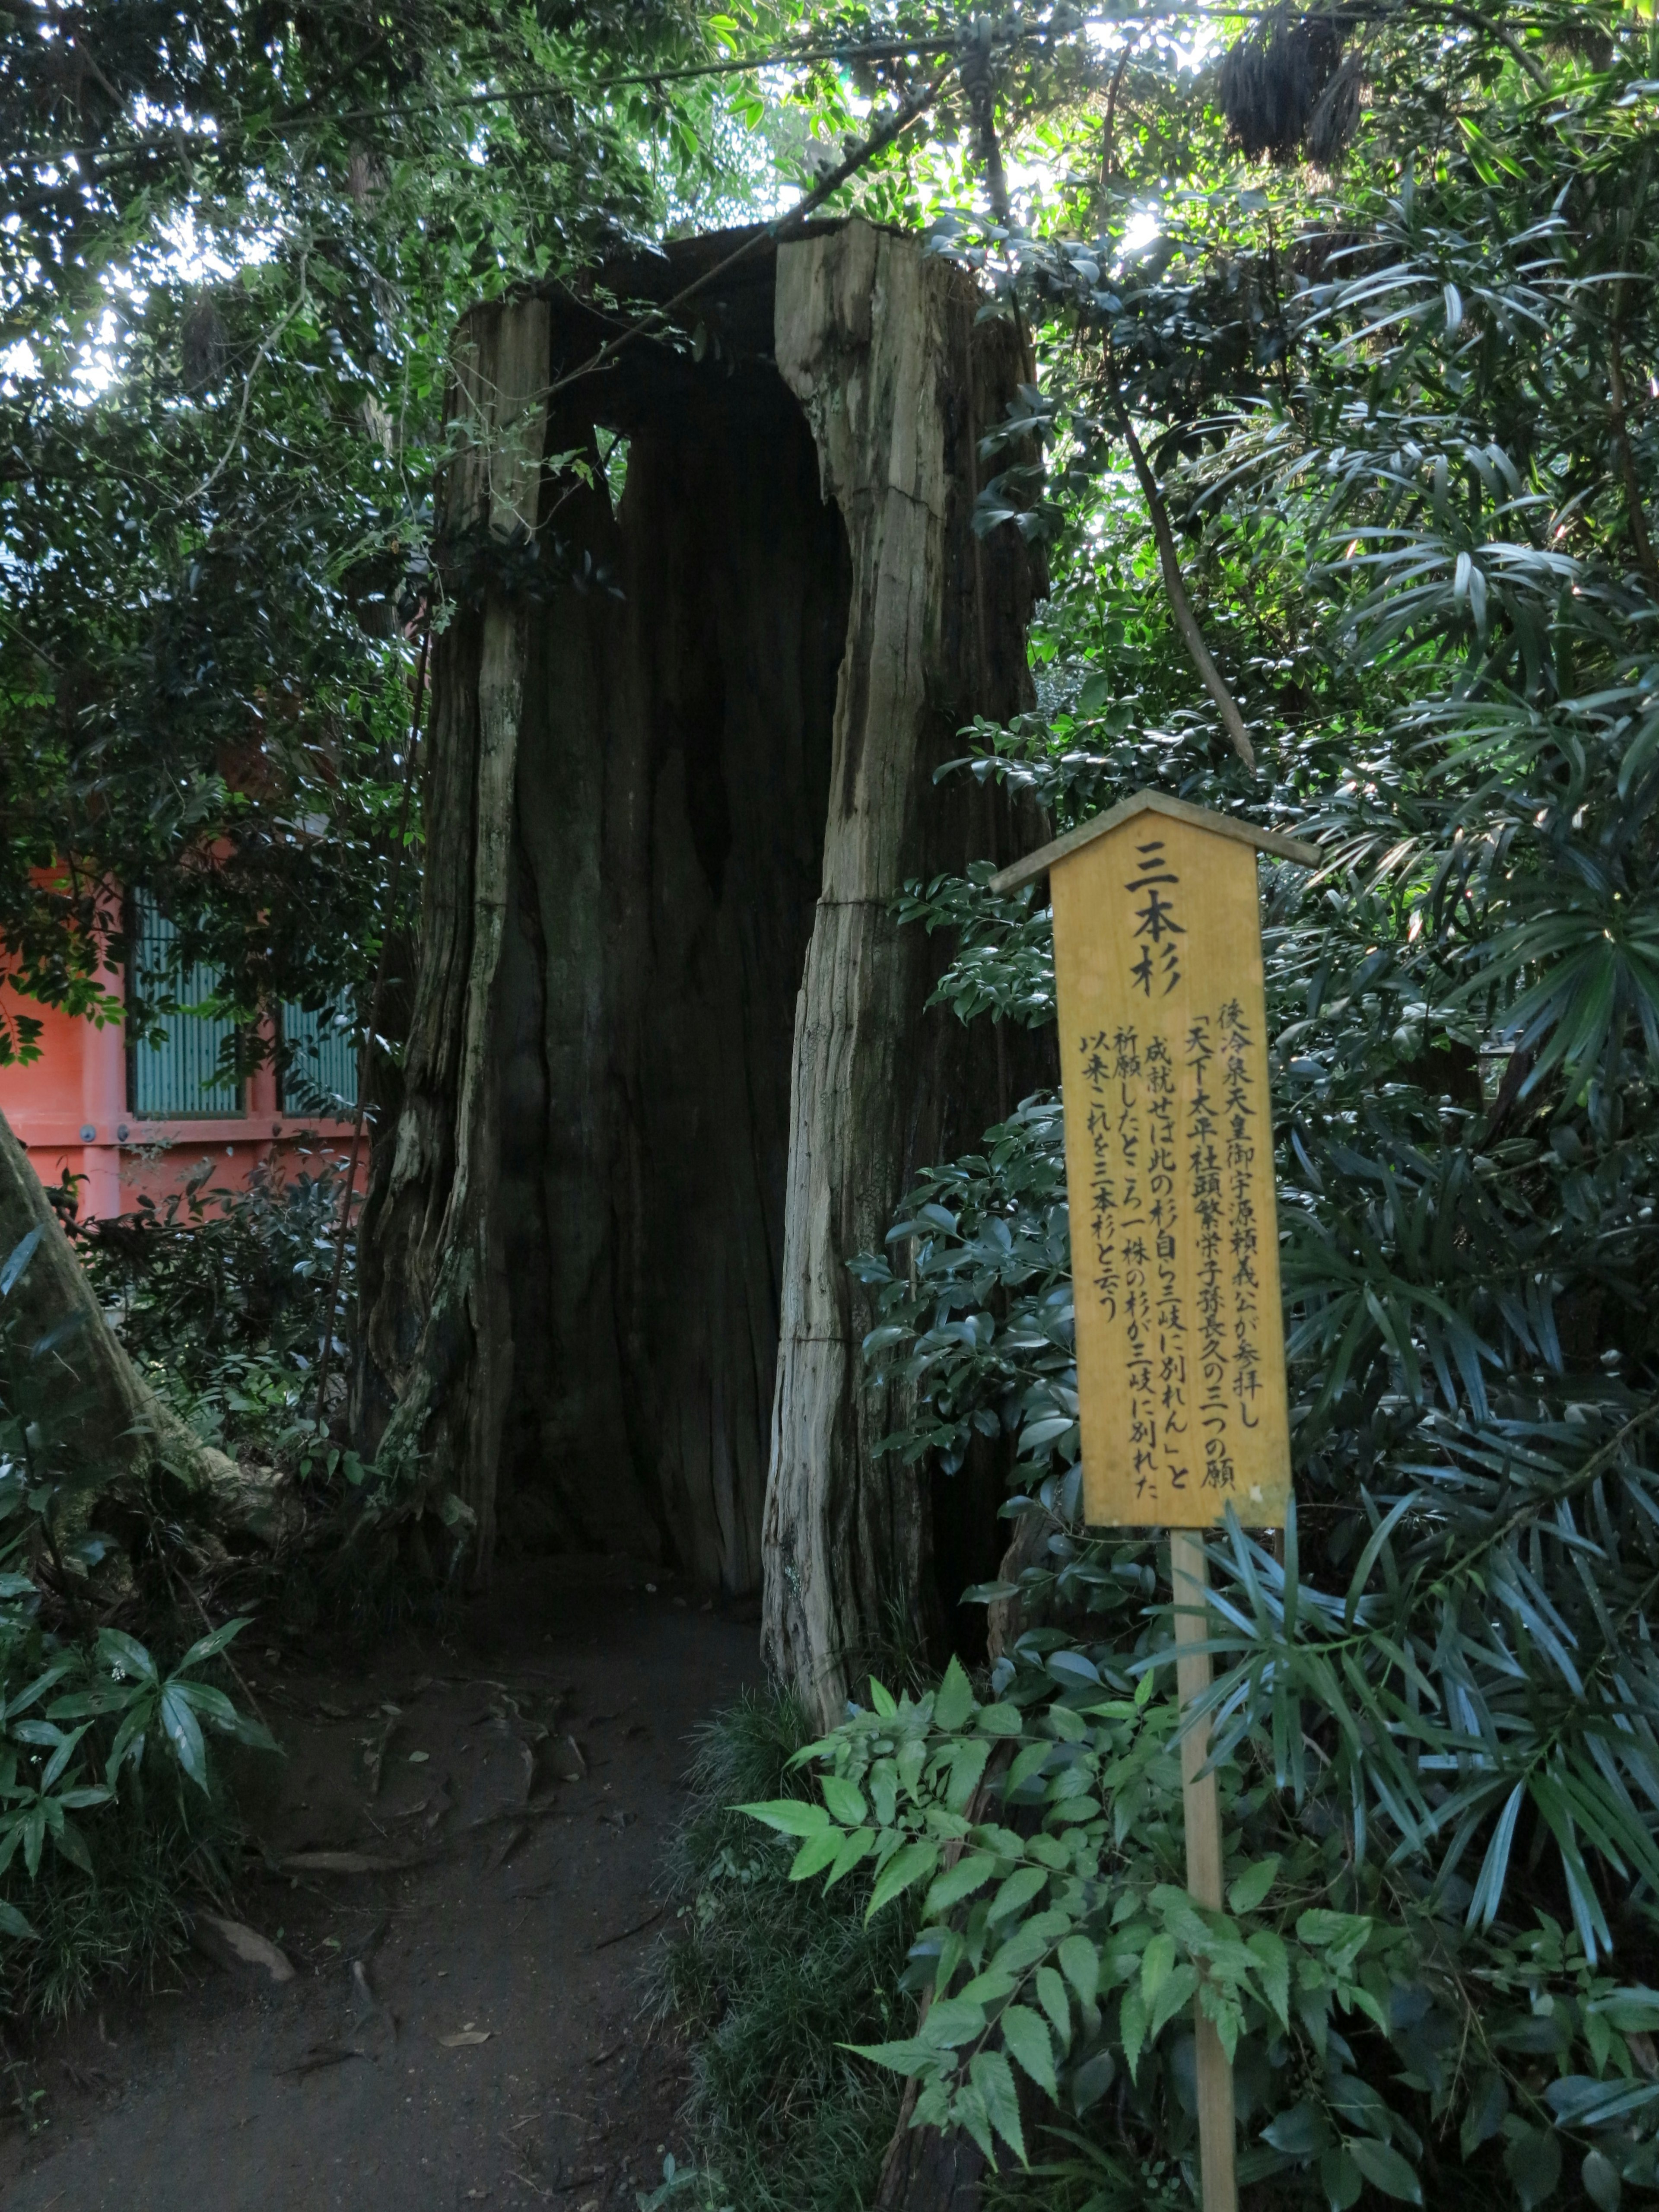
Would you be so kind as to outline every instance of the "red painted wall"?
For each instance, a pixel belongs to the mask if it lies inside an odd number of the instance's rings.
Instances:
[[[246,1118],[140,1121],[128,1113],[124,1029],[116,1022],[102,1026],[30,1003],[26,1010],[40,1020],[40,1057],[27,1064],[0,1066],[0,1109],[45,1184],[57,1183],[66,1169],[81,1177],[79,1211],[82,1219],[104,1218],[134,1211],[145,1194],[160,1205],[206,1160],[213,1162],[212,1182],[234,1189],[245,1188],[254,1168],[265,1160],[295,1173],[316,1170],[325,1152],[343,1160],[350,1147],[351,1123],[284,1117],[278,1109],[276,1075],[267,1064],[248,1081]],[[112,972],[105,980],[112,995],[120,995],[120,978]]]

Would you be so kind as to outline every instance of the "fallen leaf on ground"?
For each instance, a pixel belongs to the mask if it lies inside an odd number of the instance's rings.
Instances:
[[[284,1984],[295,1978],[295,1968],[278,1946],[242,1923],[213,1913],[197,1913],[191,1930],[195,1948],[222,1966],[253,1966],[264,1968],[276,1983]]]
[[[453,2048],[480,2045],[489,2041],[493,2032],[468,2028],[453,2033],[441,2036],[438,2039],[442,2047]]]
[[[282,2077],[301,2075],[367,2055],[354,2047],[335,2045],[313,2046],[295,2061],[274,2069]]]

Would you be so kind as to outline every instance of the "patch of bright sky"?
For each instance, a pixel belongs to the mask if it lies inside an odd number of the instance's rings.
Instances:
[[[131,319],[143,310],[149,287],[128,268],[112,268],[102,281],[110,300],[92,334],[77,350],[68,380],[70,396],[78,404],[88,406],[107,393],[126,368],[125,341]],[[160,245],[153,258],[155,271],[194,285],[234,282],[242,267],[268,260],[276,250],[276,240],[267,232],[252,231],[237,234],[234,259],[198,223],[194,211],[186,208],[160,226]],[[30,377],[39,374],[38,356],[25,340],[0,356],[0,376]]]
[[[779,143],[788,134],[763,127],[747,135],[755,142],[755,160],[747,163],[750,214],[769,221],[787,210],[806,188],[781,172],[778,155],[799,155],[796,148]],[[923,183],[924,219],[931,221],[948,208],[972,203],[976,178],[965,148],[933,147],[913,169]],[[1033,231],[1059,211],[1060,179],[1051,160],[1024,157],[1015,149],[1005,149],[1005,164],[1017,216]],[[1158,20],[1157,37],[1180,75],[1193,77],[1212,60],[1219,40],[1214,24],[1200,18],[1177,30],[1178,15]],[[1162,221],[1159,203],[1152,197],[1131,214],[1118,241],[1120,253],[1130,258],[1142,252],[1158,236]],[[793,100],[799,82],[787,72],[774,69],[760,76],[772,116],[799,115]],[[1081,34],[1101,58],[1115,64],[1123,47],[1126,26],[1121,21],[1086,22]],[[861,119],[869,118],[876,103],[847,86],[844,93],[848,112]]]

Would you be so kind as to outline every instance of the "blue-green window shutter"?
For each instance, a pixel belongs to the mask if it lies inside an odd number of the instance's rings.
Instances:
[[[286,1114],[349,1119],[356,1106],[358,1040],[353,1012],[344,997],[331,1006],[311,1012],[289,1002],[281,1008],[283,1039],[290,1054],[282,1080],[283,1110]]]
[[[153,1041],[135,1042],[129,1050],[129,1110],[137,1117],[154,1119],[234,1119],[246,1115],[246,1086],[241,1081],[220,1079],[222,1047],[234,1035],[234,1024],[182,1011],[162,1018],[160,1035]],[[132,899],[129,923],[135,972],[146,995],[174,994],[185,1006],[210,997],[217,981],[215,972],[200,963],[186,969],[179,967],[174,926],[140,894]]]

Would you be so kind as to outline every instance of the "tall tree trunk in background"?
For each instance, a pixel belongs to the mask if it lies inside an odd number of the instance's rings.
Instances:
[[[38,1389],[52,1419],[52,1449],[88,1504],[94,1490],[165,1467],[193,1487],[211,1492],[224,1508],[251,1507],[261,1486],[245,1480],[235,1462],[210,1447],[162,1403],[140,1375],[107,1322],[26,1152],[0,1115],[0,1267],[31,1236],[37,1237],[26,1267],[0,1304],[0,1322],[9,1340],[9,1359],[33,1368],[19,1393]]]
[[[526,650],[526,605],[487,562],[480,573],[482,609],[462,609],[434,663],[434,698],[424,798],[428,831],[419,968],[394,1150],[376,1176],[362,1230],[360,1306],[390,1413],[377,1437],[387,1464],[419,1461],[424,1480],[458,1493],[475,1517],[478,1553],[487,1561],[495,1539],[495,1467],[511,1377],[512,1342],[496,1203],[500,1073],[493,1024],[506,906]],[[536,532],[545,436],[549,313],[544,301],[526,300],[470,318],[457,350],[453,409],[464,424],[463,445],[441,493],[441,523],[454,542],[473,539],[503,560]]]
[[[905,884],[1012,848],[1008,810],[997,795],[964,776],[936,785],[935,770],[963,750],[958,729],[976,711],[1003,720],[1030,702],[1023,638],[1034,581],[1012,532],[981,542],[971,529],[977,441],[1002,414],[1024,368],[1018,332],[1007,322],[975,320],[981,299],[971,280],[908,240],[853,223],[825,240],[781,253],[776,315],[778,368],[813,422],[825,483],[848,526],[855,583],[836,716],[823,881],[796,1022],[781,1336],[765,1522],[764,1650],[770,1663],[832,1722],[856,1678],[928,1612],[933,1528],[924,1476],[878,1449],[902,1409],[865,1389],[860,1346],[877,1316],[848,1265],[861,1251],[880,1252],[900,1200],[920,1168],[970,1147],[1014,1103],[988,1037],[926,1006],[942,955],[920,929],[901,927],[892,907]]]
[[[733,237],[691,240],[599,274],[611,295],[665,301],[706,273],[677,343],[641,338],[599,374],[562,382],[617,325],[568,289],[474,311],[464,330],[458,399],[471,432],[439,495],[453,616],[438,640],[424,793],[427,867],[416,1003],[397,1126],[379,1144],[362,1233],[357,1435],[460,1495],[476,1516],[475,1571],[487,1574],[493,1548],[626,1551],[732,1595],[761,1586],[765,1507],[768,1647],[782,1669],[830,1697],[893,1607],[938,1622],[926,1481],[875,1453],[890,1415],[860,1395],[856,1346],[869,1322],[844,1262],[880,1238],[915,1170],[970,1143],[1036,1079],[1035,1066],[924,1007],[947,948],[895,926],[886,908],[906,879],[1020,849],[1000,797],[969,780],[932,783],[975,710],[1005,717],[1028,702],[1022,638],[1033,580],[1012,532],[980,548],[970,530],[976,435],[1002,413],[1022,371],[1016,332],[988,321],[971,278],[857,221],[732,258]]]

